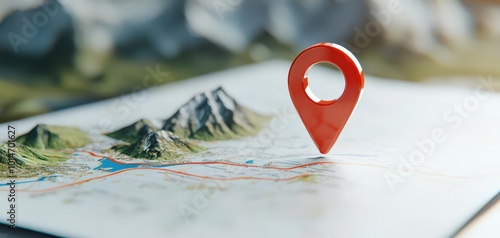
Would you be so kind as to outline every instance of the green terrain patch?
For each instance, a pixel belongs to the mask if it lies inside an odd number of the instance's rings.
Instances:
[[[73,127],[55,126],[50,126],[43,124],[39,124],[33,128],[30,132],[17,138],[16,142],[23,144],[30,147],[43,150],[44,149],[58,149],[77,148],[82,147],[86,145],[91,141],[89,136],[84,132],[78,128]]]
[[[8,144],[3,144],[0,148],[0,177],[5,177],[13,175],[9,173],[9,167],[14,167],[14,176],[21,177],[30,177],[42,174],[46,171],[46,167],[56,165],[65,161],[69,158],[69,151],[63,151],[48,149],[42,150],[29,147],[15,142],[15,147],[9,149]],[[9,159],[15,163],[9,166]],[[11,155],[9,158],[9,151]]]
[[[3,144],[0,148],[0,177],[4,177],[12,175],[19,177],[31,177],[43,174],[53,173],[59,164],[66,161],[75,148],[83,147],[92,141],[90,137],[83,131],[75,127],[51,126],[40,124],[27,133],[18,137],[15,142],[11,142],[8,144]],[[10,168],[13,168],[14,174],[10,174]]]

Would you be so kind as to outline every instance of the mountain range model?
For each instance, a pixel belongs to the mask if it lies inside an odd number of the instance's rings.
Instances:
[[[158,128],[152,124],[150,120],[144,119],[142,119],[130,125],[116,131],[106,134],[108,136],[112,138],[132,143],[136,142],[145,136],[146,136],[151,133],[154,132],[158,131]]]
[[[234,139],[257,134],[270,118],[257,113],[239,104],[220,87],[212,91],[198,94],[180,108],[168,119],[159,131],[149,120],[142,119],[130,125],[105,135],[128,143],[116,145],[111,148],[116,151],[134,158],[142,158],[152,160],[171,160],[181,158],[187,154],[199,152],[205,149],[187,138],[191,138],[203,140],[215,140]],[[73,149],[83,147],[91,142],[90,137],[80,129],[72,127],[54,126],[39,124],[30,131],[16,139],[15,167],[22,171],[24,175],[43,172],[41,165],[56,165],[67,160]],[[0,148],[0,177],[7,170],[8,156],[8,144],[3,144]]]
[[[222,89],[222,87],[219,87],[211,92],[206,92],[198,94],[180,108],[173,116],[166,120],[162,129],[170,131],[179,136],[204,140],[217,140],[234,139],[257,134],[264,125],[270,118],[259,114],[239,104]]]
[[[86,133],[79,129],[74,127],[53,126],[49,126],[44,124],[39,124],[33,128],[30,132],[17,138],[16,142],[23,144],[30,147],[42,150],[49,149],[59,149],[78,148],[84,146],[90,142],[90,137]]]
[[[114,150],[134,158],[141,158],[153,160],[170,160],[177,159],[188,153],[194,153],[202,151],[204,148],[195,144],[187,139],[183,139],[165,130],[161,130],[150,133],[140,140],[129,145],[118,145],[113,147]]]

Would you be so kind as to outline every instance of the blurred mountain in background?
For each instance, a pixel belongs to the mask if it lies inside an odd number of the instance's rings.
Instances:
[[[292,59],[303,49],[318,42],[332,42],[340,44],[351,50],[360,60],[366,73],[374,75],[404,80],[440,80],[473,82],[480,77],[499,77],[500,33],[500,0],[462,1],[422,0],[281,0],[141,0],[8,0],[0,2],[0,122],[11,120],[111,97],[197,75],[273,58]]]

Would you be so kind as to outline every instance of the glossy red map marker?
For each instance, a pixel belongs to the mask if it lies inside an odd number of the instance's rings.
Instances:
[[[288,78],[288,84],[290,95],[294,105],[311,137],[322,154],[328,153],[333,146],[357,104],[360,98],[364,84],[364,75],[361,67],[354,55],[342,46],[331,43],[319,43],[308,48],[303,51],[296,57],[291,66]],[[334,65],[342,71],[345,81],[345,88],[343,93],[338,99],[332,100],[322,100],[314,96],[309,86],[307,75],[307,70],[317,63],[329,63]]]

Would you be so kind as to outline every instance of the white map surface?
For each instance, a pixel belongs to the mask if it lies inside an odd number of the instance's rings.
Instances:
[[[178,82],[114,99],[0,125],[0,129],[15,126],[19,134],[27,132],[38,123],[77,126],[94,134],[99,131],[109,132],[134,122],[140,118],[165,119],[196,93],[221,86],[240,103],[260,112],[275,115],[268,127],[255,137],[240,140],[203,143],[209,150],[190,156],[190,163],[145,165],[141,160],[118,164],[99,152],[109,147],[113,140],[107,139],[77,150],[65,164],[72,172],[51,177],[17,180],[17,225],[63,236],[86,237],[392,237],[449,237],[500,190],[500,152],[499,141],[500,95],[487,91],[424,85],[366,76],[364,93],[359,104],[330,153],[323,156],[318,152],[293,107],[288,93],[287,76],[290,63],[285,61],[272,61],[216,73]],[[342,85],[342,74],[325,68],[320,70],[316,85],[326,85],[318,89],[328,92],[330,83]],[[455,104],[464,106],[468,115],[455,112]],[[428,143],[420,149],[419,142],[428,141],[438,137],[431,147]],[[7,197],[6,186],[0,186],[0,197]],[[6,222],[6,212],[0,212],[1,222]],[[5,140],[6,132],[0,139]]]

